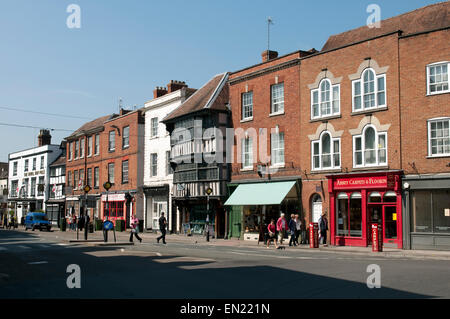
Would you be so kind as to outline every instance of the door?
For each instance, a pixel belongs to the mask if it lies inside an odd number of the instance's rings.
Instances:
[[[383,206],[379,205],[369,205],[368,209],[367,228],[367,233],[368,245],[372,245],[372,224],[378,224],[380,228],[381,227],[383,226]]]
[[[383,209],[383,217],[384,223],[383,228],[384,242],[387,243],[395,243],[397,239],[397,210],[395,206],[384,206]]]
[[[152,226],[153,230],[159,229],[159,218],[161,217],[161,213],[164,212],[165,213],[166,221],[167,219],[167,202],[155,202],[157,201],[153,202],[153,212],[152,221],[153,219]]]

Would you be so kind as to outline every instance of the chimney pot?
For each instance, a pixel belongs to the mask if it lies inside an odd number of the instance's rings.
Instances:
[[[51,143],[51,138],[50,131],[48,130],[43,129],[39,131],[41,132],[40,133],[38,137],[38,146],[50,145]]]
[[[261,54],[262,58],[262,61],[265,62],[269,61],[270,60],[274,59],[278,57],[278,52],[276,51],[266,50]]]

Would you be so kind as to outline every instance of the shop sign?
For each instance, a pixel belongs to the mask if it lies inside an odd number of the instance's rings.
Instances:
[[[102,201],[106,202],[107,198],[108,200],[109,201],[125,201],[125,194],[110,194],[108,195],[102,195]]]
[[[333,185],[335,189],[342,189],[375,188],[393,188],[394,184],[392,182],[388,182],[388,176],[375,176],[371,177],[348,178],[340,179],[335,180]],[[395,175],[389,175],[393,178]],[[387,186],[392,183],[391,187]],[[394,181],[395,184],[395,178]]]

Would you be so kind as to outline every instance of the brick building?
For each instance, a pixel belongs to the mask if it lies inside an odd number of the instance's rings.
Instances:
[[[142,190],[144,135],[144,118],[140,110],[130,111],[121,109],[120,114],[114,114],[101,117],[84,125],[70,136],[66,138],[67,144],[66,180],[68,188],[66,194],[66,210],[79,216],[84,214],[84,205],[81,201],[84,197],[83,186],[88,185],[92,188],[87,197],[86,207],[91,218],[103,219],[107,217],[114,222],[118,219],[125,220],[129,224],[131,214],[136,214],[138,219],[143,220],[143,194]],[[107,192],[104,188],[103,184],[108,181],[114,186]]]

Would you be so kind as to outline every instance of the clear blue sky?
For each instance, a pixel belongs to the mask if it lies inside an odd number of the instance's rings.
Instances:
[[[282,55],[301,49],[307,50],[313,47],[320,50],[330,35],[346,31],[366,24],[367,16],[366,9],[369,4],[376,3],[381,7],[382,20],[439,1],[423,0],[316,0],[230,0],[226,1],[206,0],[157,0],[1,0],[0,8],[0,106],[83,117],[88,119],[55,117],[0,109],[0,122],[41,127],[75,130],[87,120],[118,111],[118,98],[122,97],[124,107],[141,106],[152,97],[152,91],[157,86],[165,86],[171,79],[185,81],[191,87],[198,88],[213,75],[226,71],[232,71],[261,62],[260,53],[267,48],[267,16],[273,17],[275,23],[271,29],[271,47]],[[0,125],[0,161],[7,161],[8,153],[36,146],[39,129],[5,127]],[[67,14],[66,9],[72,3],[81,6],[81,29],[68,29],[66,25]],[[52,143],[58,144],[69,132],[54,131]]]

